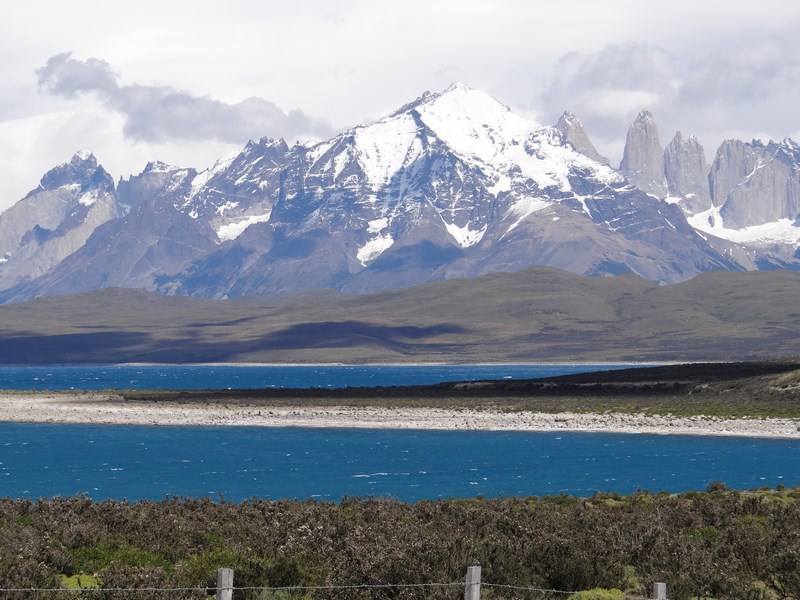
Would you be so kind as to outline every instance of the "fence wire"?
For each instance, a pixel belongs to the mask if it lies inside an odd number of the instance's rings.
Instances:
[[[463,598],[465,581],[445,583],[352,584],[348,585],[292,586],[233,586],[234,598],[251,598],[257,600],[332,599],[371,598],[446,600]],[[215,598],[216,588],[198,587],[87,588],[0,588],[0,598],[32,600],[39,598],[57,599],[68,598],[86,600],[111,600],[147,598],[167,598],[181,600]],[[562,600],[579,592],[485,582],[481,582],[481,598],[487,600]],[[593,600],[591,592],[583,591],[580,600]],[[624,600],[648,600],[641,596],[626,595]],[[607,597],[598,594],[598,598]]]

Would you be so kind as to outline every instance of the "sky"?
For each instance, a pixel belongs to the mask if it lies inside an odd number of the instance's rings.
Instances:
[[[78,150],[90,149],[115,179],[139,173],[150,159],[203,169],[255,139],[284,137],[289,143],[328,138],[348,128],[376,120],[429,91],[442,91],[457,81],[488,93],[515,111],[544,125],[553,124],[566,109],[579,117],[599,151],[618,165],[628,126],[642,108],[654,113],[663,146],[678,132],[698,137],[711,161],[723,139],[800,139],[800,3],[784,0],[705,2],[678,0],[329,0],[217,0],[112,2],[91,0],[4,1],[0,26],[0,125],[0,211],[24,197],[50,168],[65,162]]]

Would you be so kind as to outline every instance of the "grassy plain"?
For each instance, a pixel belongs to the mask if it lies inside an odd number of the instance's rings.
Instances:
[[[607,278],[583,277],[548,268],[534,268],[519,272],[487,275],[473,280],[449,280],[392,292],[354,296],[325,292],[316,294],[219,300],[159,296],[138,290],[104,290],[71,297],[43,298],[24,303],[0,306],[0,364],[151,362],[178,363],[217,362],[310,363],[419,362],[655,361],[748,360],[800,355],[800,274],[791,272],[707,273],[677,285],[659,286],[633,276]]]

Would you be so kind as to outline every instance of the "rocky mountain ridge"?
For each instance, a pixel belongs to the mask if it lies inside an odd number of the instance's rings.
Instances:
[[[0,215],[0,289],[6,289],[46,273],[84,245],[97,227],[122,215],[122,210],[116,195],[113,180],[90,152],[79,152],[67,163],[53,168],[43,176],[40,185],[19,202]]]
[[[757,214],[740,208],[748,190],[765,190],[797,174],[797,148],[790,140],[776,145],[734,147],[711,167],[720,183],[705,193],[701,176],[708,167],[699,141],[679,135],[662,151],[653,115],[642,112],[632,127],[620,172],[595,150],[579,119],[566,112],[554,127],[542,126],[517,114],[487,95],[457,83],[443,93],[426,94],[373,124],[352,128],[325,142],[289,147],[284,140],[254,140],[204,173],[151,161],[141,173],[115,185],[92,156],[84,153],[46,175],[39,188],[0,216],[0,240],[4,240],[0,262],[0,300],[10,301],[110,287],[139,287],[162,293],[217,298],[312,290],[326,288],[357,292],[400,288],[431,281],[546,265],[593,276],[633,273],[658,283],[675,283],[709,270],[740,270],[764,267],[745,246],[713,231]],[[773,264],[794,269],[797,243],[767,250]],[[759,214],[767,219],[773,210],[793,211],[792,187],[783,200],[775,200]],[[55,202],[73,207],[68,212],[47,208]],[[44,238],[62,240],[58,250],[51,250]],[[738,163],[737,152],[755,156]],[[715,198],[733,184],[720,204]]]
[[[658,142],[658,132],[653,115],[643,110],[629,131],[625,154],[619,169],[635,184],[649,193],[679,206],[691,225],[719,250],[746,269],[800,268],[800,146],[789,138],[776,142],[726,140],[721,144],[711,165],[707,163],[704,149],[695,136],[684,137],[679,130],[663,151]]]
[[[634,185],[646,192],[662,199],[666,194],[667,188],[664,170],[664,151],[660,143],[658,131],[653,114],[643,109],[638,115],[628,131],[622,160],[619,169]]]
[[[695,214],[711,208],[711,202],[708,177],[710,168],[707,162],[704,149],[696,137],[692,135],[685,139],[679,130],[664,150],[664,173],[669,197],[675,197],[680,198],[679,204],[686,214]]]

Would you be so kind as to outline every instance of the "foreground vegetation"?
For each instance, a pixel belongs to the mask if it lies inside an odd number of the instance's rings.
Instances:
[[[426,501],[410,504],[387,499],[345,499],[339,503],[252,500],[236,504],[200,499],[171,499],[131,503],[115,501],[94,502],[86,496],[44,500],[0,499],[0,588],[74,588],[62,593],[0,592],[2,598],[206,598],[206,591],[158,592],[152,588],[214,588],[217,567],[234,568],[236,587],[329,586],[462,582],[468,565],[482,565],[484,582],[564,591],[599,590],[576,598],[648,596],[653,581],[667,581],[670,600],[699,598],[771,600],[800,597],[800,488],[735,492],[716,484],[708,492],[673,495],[641,492],[627,497],[601,493],[587,499],[556,497]],[[463,587],[449,587],[282,591],[238,590],[234,598],[431,598],[461,598]],[[481,598],[567,598],[538,591],[484,587]],[[91,591],[96,588],[151,588],[146,593]]]

